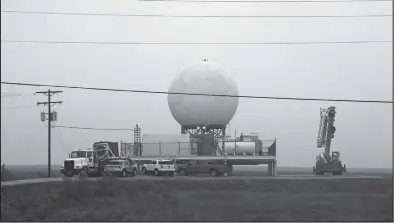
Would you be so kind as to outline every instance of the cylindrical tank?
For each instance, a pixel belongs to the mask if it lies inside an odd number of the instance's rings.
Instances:
[[[238,97],[216,97],[189,95],[168,94],[168,102],[169,108],[175,120],[182,126],[208,126],[212,125],[219,126],[226,126],[233,117],[238,107]],[[219,65],[215,63],[204,61],[204,62],[193,65],[182,71],[174,78],[169,87],[169,92],[184,93],[214,94],[215,95],[231,95],[238,96],[239,94],[236,84],[226,71]]]
[[[234,155],[232,154],[238,155],[242,155],[246,154],[247,155],[258,154],[258,149],[256,146],[256,142],[225,142],[225,152],[229,155]]]

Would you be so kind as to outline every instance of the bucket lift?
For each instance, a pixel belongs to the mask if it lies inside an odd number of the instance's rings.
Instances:
[[[331,143],[336,129],[333,125],[335,120],[335,107],[331,106],[326,109],[320,109],[320,117],[321,117],[318,135],[317,142],[317,147],[320,148],[325,147],[324,153],[319,154],[316,158],[316,166],[313,167],[313,171],[315,174],[322,175],[325,173],[331,173],[334,175],[341,175],[346,172],[346,166],[341,164],[340,155],[339,151],[333,151],[330,155]]]

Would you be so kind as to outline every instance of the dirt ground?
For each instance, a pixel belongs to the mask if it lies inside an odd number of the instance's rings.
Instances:
[[[44,184],[22,185],[1,188],[1,221],[8,221],[389,221],[393,221],[393,205],[392,178],[374,179],[355,179],[303,180],[295,179],[231,180],[230,176],[227,180],[192,181],[166,180],[122,181],[111,178],[105,178],[101,180],[84,180],[57,182]]]

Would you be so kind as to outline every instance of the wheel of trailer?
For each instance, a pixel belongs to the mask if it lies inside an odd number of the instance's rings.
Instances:
[[[123,169],[121,173],[122,178],[123,177],[126,177],[127,174],[125,169]]]
[[[211,169],[209,173],[210,175],[210,176],[214,177],[218,175],[216,170],[215,169]]]
[[[187,172],[185,169],[180,169],[179,172],[180,175],[183,176],[187,176],[188,173]]]
[[[154,175],[157,176],[159,176],[159,172],[158,169],[155,169],[154,171]]]
[[[137,170],[135,169],[133,169],[132,174],[133,177],[136,176],[137,172]]]

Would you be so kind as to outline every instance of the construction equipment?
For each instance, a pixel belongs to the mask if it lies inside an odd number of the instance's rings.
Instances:
[[[107,162],[113,159],[126,158],[124,157],[120,157],[119,151],[118,142],[101,141],[99,142],[95,142],[93,145],[93,165],[89,170],[90,174],[97,174],[102,175],[104,172],[104,168]]]
[[[334,150],[330,155],[330,149],[332,140],[334,136],[336,129],[333,125],[335,120],[335,107],[331,106],[326,109],[320,109],[320,117],[321,117],[318,135],[317,142],[317,147],[320,148],[325,147],[324,153],[319,154],[316,158],[316,166],[313,167],[313,171],[315,174],[322,175],[325,173],[332,173],[332,175],[341,175],[346,172],[346,166],[341,163],[340,157],[340,153]]]
[[[66,176],[71,177],[76,174],[88,174],[89,176],[90,171],[89,171],[93,166],[93,151],[90,149],[75,149],[69,154],[69,158],[64,160],[64,162],[60,169],[60,173],[64,174]]]

